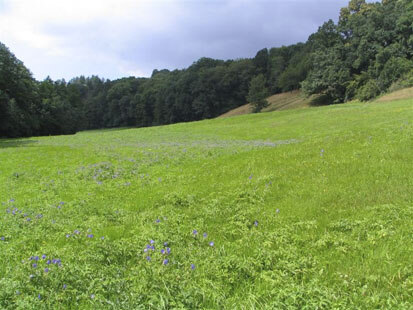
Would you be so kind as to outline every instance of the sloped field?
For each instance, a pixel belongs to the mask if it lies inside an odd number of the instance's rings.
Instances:
[[[377,104],[350,104],[258,114],[159,127],[82,132],[72,136],[60,136],[0,141],[0,308],[11,309],[357,309],[412,309],[413,281],[413,100]]]
[[[269,106],[262,110],[264,112],[279,111],[284,110],[305,108],[309,107],[311,102],[314,97],[307,97],[299,91],[291,91],[293,92],[288,92],[274,95],[268,98]],[[252,113],[252,106],[249,104],[247,104],[232,110],[220,116],[222,118]]]

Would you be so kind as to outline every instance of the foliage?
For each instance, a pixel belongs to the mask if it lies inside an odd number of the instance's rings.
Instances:
[[[412,87],[413,85],[413,70],[412,70],[407,73],[403,75],[400,79],[395,82],[390,86],[389,91],[394,91],[405,88]]]
[[[37,86],[29,71],[8,49],[4,44],[0,43],[0,136],[9,136],[13,137],[32,134],[37,130],[39,125],[37,120],[34,116],[37,108],[38,102],[36,94]]]
[[[251,80],[248,96],[247,98],[253,107],[254,112],[259,112],[268,105],[268,102],[266,98],[269,96],[269,92],[265,86],[265,78],[263,74],[259,74]]]
[[[380,94],[380,88],[378,85],[377,81],[373,80],[368,80],[368,82],[358,89],[355,97],[360,100],[363,101],[367,101],[372,99],[376,97]]]
[[[409,0],[388,0],[380,2],[368,3],[364,0],[351,0],[348,6],[341,10],[338,24],[328,22],[309,38],[308,42],[311,46],[312,68],[306,79],[302,84],[303,90],[309,94],[324,93],[330,96],[333,102],[342,102],[356,98],[363,100],[368,100],[384,92],[412,68],[413,43],[413,6]]]

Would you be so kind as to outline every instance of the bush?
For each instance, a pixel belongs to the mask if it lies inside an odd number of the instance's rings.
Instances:
[[[360,88],[358,90],[355,97],[361,101],[367,101],[372,99],[378,96],[381,92],[381,91],[376,80],[372,79],[369,79],[367,83]]]
[[[378,79],[378,82],[382,89],[388,89],[391,85],[413,69],[413,63],[405,58],[397,57],[392,57],[387,61],[382,70]]]
[[[413,87],[413,68],[412,70],[405,74],[398,80],[391,85],[389,89],[389,92],[393,92],[404,88]]]

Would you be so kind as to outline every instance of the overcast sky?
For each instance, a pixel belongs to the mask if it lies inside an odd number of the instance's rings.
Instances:
[[[306,41],[309,35],[317,30],[321,24],[329,19],[337,20],[340,8],[347,5],[348,0],[68,0],[0,0],[0,42],[6,44],[15,55],[32,71],[35,78],[44,79],[48,74],[54,79],[64,78],[68,80],[75,76],[92,74],[111,79],[127,76],[150,76],[153,69],[171,69],[187,67],[201,57],[208,57],[222,59],[253,57],[257,51],[265,47],[276,47]]]

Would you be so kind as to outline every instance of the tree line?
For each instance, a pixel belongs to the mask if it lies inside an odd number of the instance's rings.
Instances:
[[[327,103],[339,103],[354,99],[368,100],[391,88],[413,85],[413,5],[410,0],[385,0],[375,3],[367,3],[363,0],[351,0],[348,6],[341,10],[339,22],[328,21],[309,37],[308,42],[275,48],[260,50],[254,58],[223,61],[203,57],[184,70],[154,70],[150,78],[129,77],[111,81],[97,76],[74,78],[68,82],[61,80],[54,81],[49,78],[37,82],[28,69],[9,50],[4,44],[0,43],[0,136],[11,137],[42,135],[70,134],[81,130],[133,126],[141,127],[191,121],[215,117],[248,102],[255,103],[256,112],[265,105],[264,96],[301,88],[306,94],[323,94]]]

